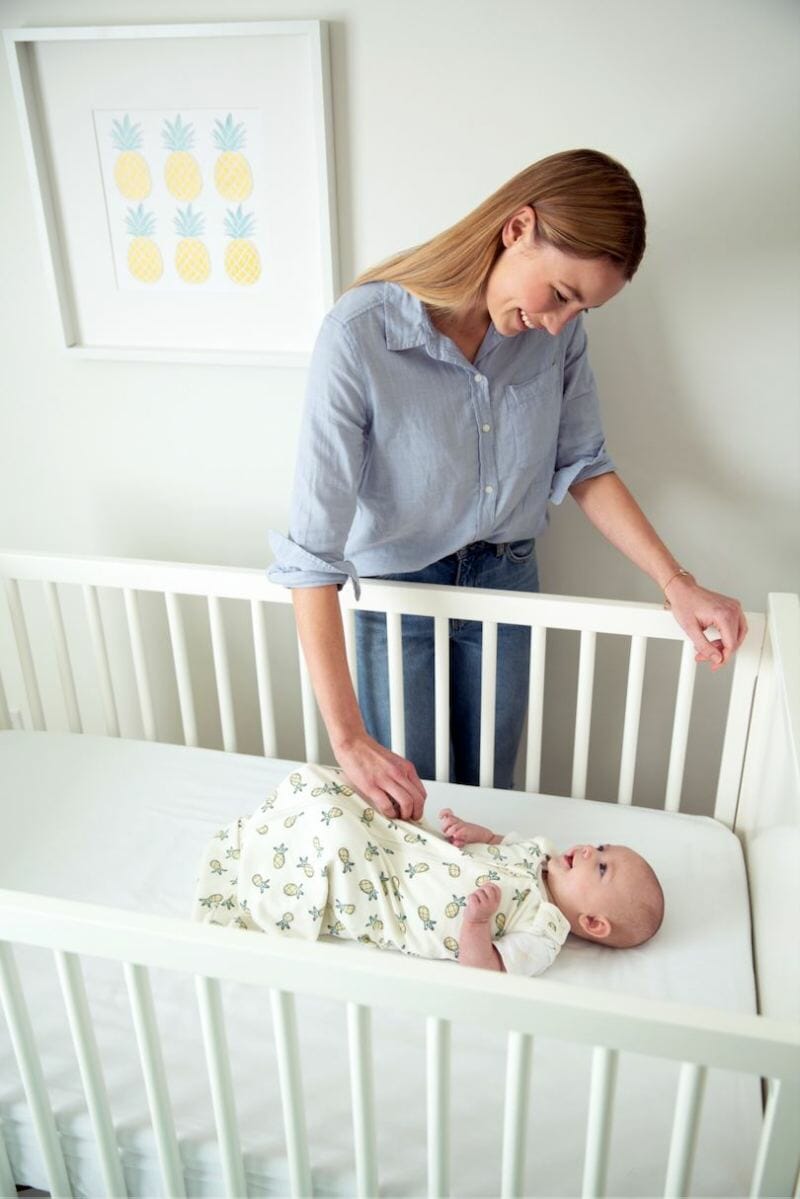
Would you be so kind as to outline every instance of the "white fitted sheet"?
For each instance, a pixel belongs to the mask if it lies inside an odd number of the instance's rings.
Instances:
[[[183,747],[64,734],[0,732],[0,886],[189,919],[197,858],[219,824],[253,809],[295,763]],[[651,860],[665,888],[666,916],[658,937],[638,950],[614,951],[570,938],[547,976],[572,984],[746,1012],[756,1011],[746,876],[738,839],[714,820],[592,802],[429,783],[426,815],[433,819],[443,805],[502,830],[547,834],[562,849],[577,840],[629,843]],[[425,1195],[425,1026],[421,1018],[378,1008],[373,1013],[375,1091],[381,1194]],[[222,984],[249,1195],[285,1195],[288,1183],[268,995],[256,988]],[[539,1037],[534,1045],[525,1194],[548,1196],[580,1195],[592,1049]],[[297,1009],[314,1186],[318,1194],[353,1194],[355,1183],[344,1008],[337,1004],[298,996]],[[505,1036],[499,1029],[472,1027],[454,1018],[452,1035],[452,1194],[487,1197],[499,1191]],[[154,970],[152,984],[189,1195],[220,1196],[223,1188],[192,978]],[[162,1191],[121,966],[84,958],[84,973],[130,1195],[155,1196]],[[51,953],[21,947],[16,951],[75,1195],[101,1195],[102,1178]],[[679,1065],[624,1053],[620,1058],[607,1193],[612,1197],[662,1194]],[[709,1071],[690,1194],[729,1196],[747,1194],[761,1117],[758,1080],[731,1072]],[[16,1178],[43,1188],[47,1183],[4,1021],[0,1021],[0,1119]]]

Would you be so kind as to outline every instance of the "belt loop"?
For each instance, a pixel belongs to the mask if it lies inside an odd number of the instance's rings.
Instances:
[[[496,547],[496,556],[504,556],[508,543],[498,543]]]

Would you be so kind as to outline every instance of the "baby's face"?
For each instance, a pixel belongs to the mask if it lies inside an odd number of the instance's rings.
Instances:
[[[604,843],[599,845],[575,845],[565,853],[551,857],[547,866],[547,886],[555,903],[570,922],[573,933],[599,940],[607,939],[609,932],[604,932],[606,925],[619,925],[637,902],[644,868],[649,869],[641,857],[628,847]],[[599,919],[606,924],[592,924]]]

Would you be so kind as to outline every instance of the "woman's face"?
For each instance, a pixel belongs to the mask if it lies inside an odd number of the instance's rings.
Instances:
[[[617,294],[627,282],[619,266],[606,257],[590,259],[573,257],[537,238],[535,210],[525,206],[507,222],[503,230],[504,249],[491,271],[487,286],[486,301],[490,317],[500,335],[514,336],[532,329],[543,329],[554,337],[582,310],[601,306]]]

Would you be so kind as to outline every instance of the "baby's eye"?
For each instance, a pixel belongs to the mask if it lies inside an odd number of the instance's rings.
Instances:
[[[567,303],[567,297],[561,294],[557,289],[553,289],[553,293],[559,303]]]
[[[605,845],[599,845],[596,847],[599,852],[601,852],[605,850]]]

